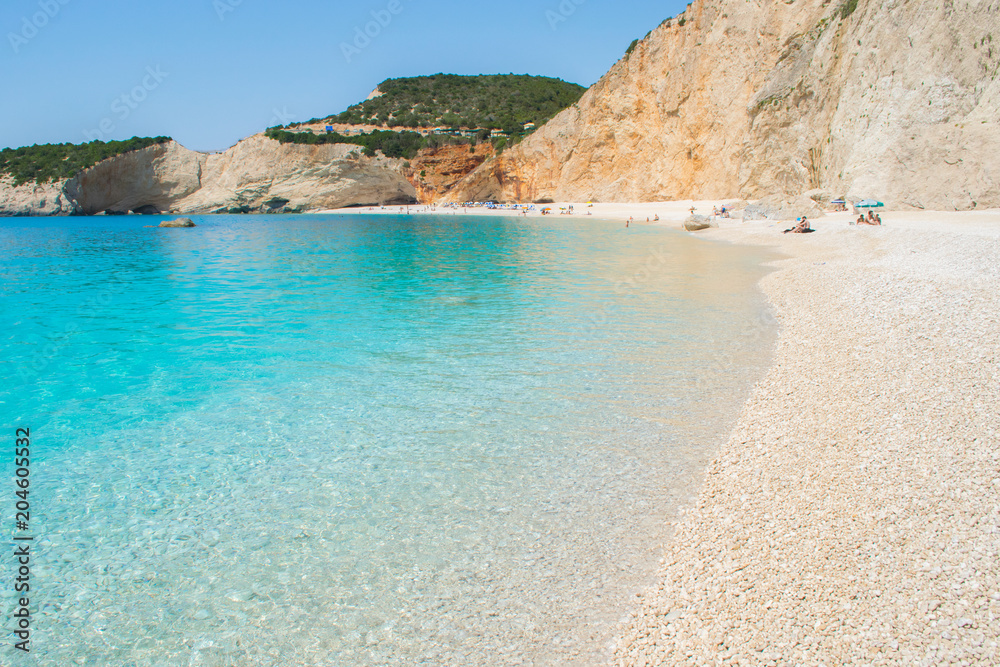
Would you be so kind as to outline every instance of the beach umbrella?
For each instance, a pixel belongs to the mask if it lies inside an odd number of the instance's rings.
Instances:
[[[841,199],[835,199],[837,200],[833,200],[829,203],[836,204],[845,204],[846,202],[845,200]]]
[[[855,205],[856,208],[871,208],[882,207],[885,205],[883,203],[872,199],[865,199]]]

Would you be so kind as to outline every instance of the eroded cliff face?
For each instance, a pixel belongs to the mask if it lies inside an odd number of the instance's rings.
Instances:
[[[3,175],[0,179],[0,215],[35,216],[70,215],[79,213],[79,205],[63,192],[63,182],[40,184],[31,183],[15,186],[12,178]]]
[[[445,197],[449,201],[480,200],[637,201],[726,198],[754,199],[775,194],[794,196],[818,188],[835,195],[878,197],[890,205],[943,209],[1000,206],[1000,80],[1000,0],[859,0],[852,13],[844,3],[819,0],[750,3],[745,0],[696,0],[684,14],[659,26],[583,96],[579,103],[556,117],[524,142],[478,168]]]
[[[281,144],[257,134],[221,154],[194,153],[173,141],[108,159],[66,181],[13,188],[12,182],[0,182],[0,215],[54,215],[140,212],[201,213],[236,211],[257,212],[279,212],[317,210],[357,205],[409,203],[416,201],[416,190],[405,178],[402,160],[363,157],[358,146]]]
[[[456,184],[482,164],[494,153],[493,146],[489,143],[481,143],[471,148],[465,144],[444,146],[434,149],[422,149],[414,159],[409,161],[410,167],[404,171],[408,179],[417,191],[419,203],[432,203],[451,190]]]
[[[361,147],[346,144],[330,145],[281,144],[258,134],[238,144],[224,153],[207,156],[202,167],[202,187],[179,202],[178,206],[185,211],[194,213],[215,211],[221,208],[236,209],[247,207],[253,210],[316,210],[358,205],[416,203],[416,191],[403,174],[403,160],[361,156]]]
[[[117,156],[103,161],[66,182],[64,191],[79,204],[81,212],[87,216],[105,211],[123,213],[139,210],[166,212],[173,210],[185,198],[197,191],[201,186],[201,168],[206,156],[188,150],[173,141]]]

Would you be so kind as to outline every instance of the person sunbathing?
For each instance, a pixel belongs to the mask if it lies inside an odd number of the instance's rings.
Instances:
[[[795,227],[783,231],[783,233],[810,233],[815,231],[811,229],[807,216],[803,216],[797,219],[797,223]]]

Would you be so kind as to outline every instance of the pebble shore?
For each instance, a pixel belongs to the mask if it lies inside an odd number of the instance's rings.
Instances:
[[[612,665],[1000,665],[1000,269],[1000,214],[885,215],[885,228],[851,227],[843,220],[818,221],[811,235],[782,235],[774,223],[724,227],[704,233],[708,238],[773,245],[787,256],[761,284],[782,326],[773,366],[754,389],[733,432],[709,468],[698,499],[679,517],[656,584],[645,593],[620,629]]]

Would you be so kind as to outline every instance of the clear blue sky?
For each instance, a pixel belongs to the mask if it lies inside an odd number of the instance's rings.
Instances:
[[[0,107],[0,147],[168,134],[193,150],[219,150],[269,126],[334,114],[361,100],[384,78],[439,73],[514,73],[552,76],[587,86],[597,81],[624,52],[630,42],[685,8],[684,0],[632,0],[626,4],[604,0],[514,0],[504,3],[471,4],[450,0],[363,0],[352,2],[237,0],[4,0],[0,8],[0,64],[5,102]],[[379,34],[345,57],[343,43],[355,46],[356,28]],[[386,26],[370,24],[379,17]]]

